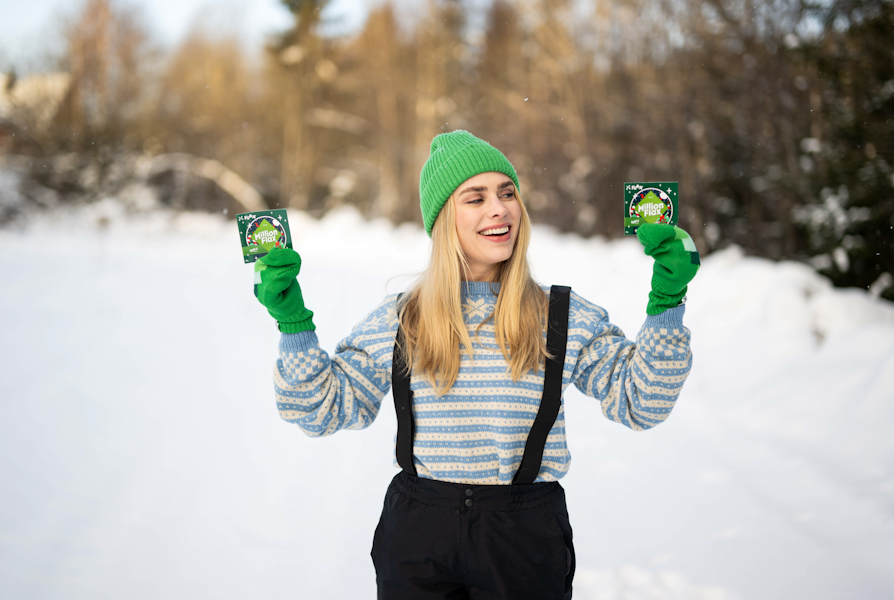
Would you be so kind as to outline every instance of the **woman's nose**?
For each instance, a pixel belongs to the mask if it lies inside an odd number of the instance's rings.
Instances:
[[[499,197],[494,196],[489,198],[488,199],[488,212],[489,216],[494,217],[500,217],[506,214],[507,209],[503,202],[500,201]]]

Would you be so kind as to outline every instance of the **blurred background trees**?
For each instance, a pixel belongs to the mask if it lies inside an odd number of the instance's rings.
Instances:
[[[894,300],[894,43],[894,3],[890,0],[625,0],[493,0],[488,3],[446,0],[378,4],[360,31],[342,37],[325,36],[324,0],[282,0],[295,24],[270,38],[263,52],[253,54],[226,28],[199,27],[169,54],[154,51],[137,15],[108,0],[90,0],[64,30],[68,45],[53,87],[38,103],[37,80],[4,75],[0,92],[0,151],[9,161],[27,161],[30,196],[59,201],[94,199],[144,179],[162,203],[213,210],[241,205],[222,178],[231,176],[260,193],[258,202],[321,213],[351,203],[366,215],[401,222],[418,220],[418,174],[434,134],[464,127],[503,150],[516,166],[534,221],[584,235],[620,236],[623,181],[678,180],[681,192],[681,222],[705,253],[734,244],[757,256],[807,261],[838,285],[862,287]]]

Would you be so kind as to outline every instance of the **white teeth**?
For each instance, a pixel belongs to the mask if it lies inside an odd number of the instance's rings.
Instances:
[[[509,226],[500,228],[487,230],[480,232],[483,235],[489,236],[494,235],[501,235],[507,233],[509,230]]]

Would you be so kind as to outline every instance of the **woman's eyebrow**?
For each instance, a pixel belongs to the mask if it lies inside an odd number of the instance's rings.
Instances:
[[[475,192],[484,192],[488,189],[484,186],[476,186],[474,187],[470,187],[465,189],[459,193],[459,196],[461,196],[468,193]]]
[[[473,192],[487,192],[487,186],[475,186],[466,188],[460,192],[459,192],[458,196]],[[510,180],[508,180],[499,185],[497,189],[498,191],[515,184]]]

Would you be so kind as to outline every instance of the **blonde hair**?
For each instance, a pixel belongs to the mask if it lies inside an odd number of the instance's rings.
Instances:
[[[415,371],[426,378],[439,396],[447,392],[457,380],[461,357],[461,346],[474,359],[472,342],[463,318],[461,298],[462,273],[469,271],[455,226],[455,200],[452,195],[442,209],[432,228],[432,251],[428,267],[410,291],[402,296],[398,311],[403,334],[403,350],[409,372]],[[495,310],[476,328],[476,338],[481,327],[493,318],[495,328],[495,340],[509,366],[514,382],[531,369],[538,372],[548,355],[544,338],[548,305],[547,295],[532,278],[526,255],[530,238],[530,219],[517,189],[514,195],[522,210],[514,249],[509,259],[495,266],[493,281],[501,283]]]

